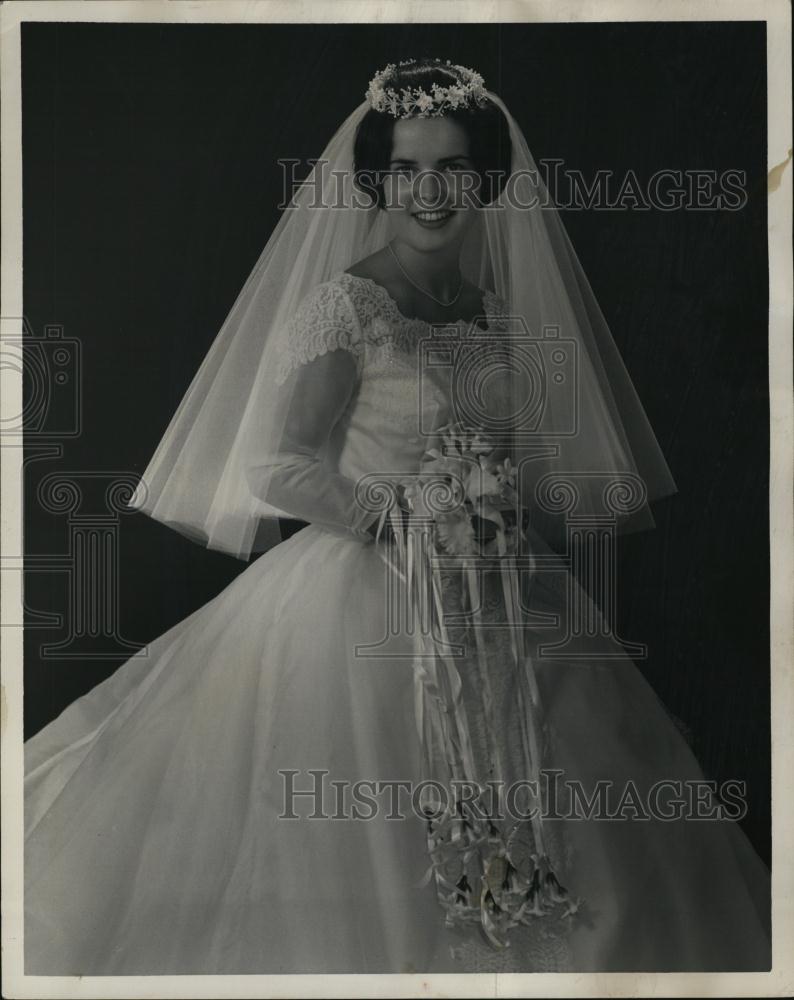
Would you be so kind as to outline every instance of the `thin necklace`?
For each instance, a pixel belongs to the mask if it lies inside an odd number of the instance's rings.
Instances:
[[[457,292],[453,298],[448,301],[444,301],[438,298],[424,288],[417,284],[406,270],[400,260],[390,242],[387,246],[398,266],[405,277],[413,287],[432,300],[443,307],[449,307],[455,304],[458,300],[463,290],[464,281],[461,274],[460,283]]]

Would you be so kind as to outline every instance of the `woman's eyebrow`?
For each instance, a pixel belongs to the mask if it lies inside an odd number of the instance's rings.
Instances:
[[[436,162],[441,163],[446,163],[461,160],[467,160],[472,158],[467,154],[462,153],[455,155],[441,158]],[[389,161],[392,164],[402,164],[415,165],[418,161],[406,158],[394,158]]]

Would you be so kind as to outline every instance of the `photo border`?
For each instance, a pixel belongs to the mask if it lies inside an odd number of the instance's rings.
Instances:
[[[794,390],[792,384],[792,241],[791,6],[784,0],[658,0],[652,4],[638,0],[568,0],[516,0],[485,5],[464,0],[357,0],[317,0],[297,5],[285,0],[138,0],[134,2],[20,2],[0,6],[2,185],[2,265],[0,279],[3,324],[22,323],[21,24],[27,21],[159,23],[323,23],[498,22],[555,23],[685,21],[763,21],[767,22],[770,471],[770,577],[772,778],[773,968],[770,973],[415,974],[56,977],[24,976],[22,958],[22,902],[23,784],[22,780],[23,628],[11,625],[0,627],[2,755],[2,992],[5,997],[272,997],[565,996],[781,996],[794,994],[794,950],[784,944],[794,940],[794,835],[794,743],[791,736],[794,716],[794,502],[792,496],[794,425]],[[22,559],[22,447],[3,446],[0,504],[0,549],[7,560]],[[22,622],[22,572],[5,573],[0,594],[0,622]],[[22,373],[4,368],[0,372],[3,412],[20,413],[22,408]]]

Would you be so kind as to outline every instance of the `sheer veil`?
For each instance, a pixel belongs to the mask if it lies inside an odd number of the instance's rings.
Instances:
[[[483,209],[467,238],[461,262],[466,277],[503,299],[510,330],[483,370],[467,374],[472,421],[484,393],[499,393],[500,425],[521,468],[522,501],[531,508],[540,532],[552,534],[561,511],[575,517],[612,517],[624,531],[654,525],[648,503],[677,489],[631,380],[558,215],[549,198],[521,130],[499,97],[486,91],[506,117],[512,143],[511,181],[494,204]],[[370,106],[366,100],[339,127],[278,223],[163,436],[129,505],[206,545],[243,559],[280,541],[277,518],[290,515],[269,503],[267,482],[258,482],[255,496],[247,476],[255,455],[278,454],[291,402],[290,383],[282,384],[277,377],[289,334],[289,320],[307,293],[389,242],[385,211],[365,205],[353,183],[353,146],[357,128]]]

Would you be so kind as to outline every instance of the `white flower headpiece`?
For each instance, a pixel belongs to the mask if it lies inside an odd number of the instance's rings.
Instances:
[[[470,69],[447,61],[443,63],[439,62],[440,67],[453,71],[458,81],[446,87],[433,83],[430,94],[420,87],[402,88],[399,93],[391,87],[386,86],[396,71],[396,64],[389,64],[374,76],[365,95],[374,110],[389,113],[395,117],[431,117],[440,116],[451,110],[473,106],[482,106],[487,100],[484,81],[481,75]],[[399,66],[415,65],[416,60],[400,61]]]

